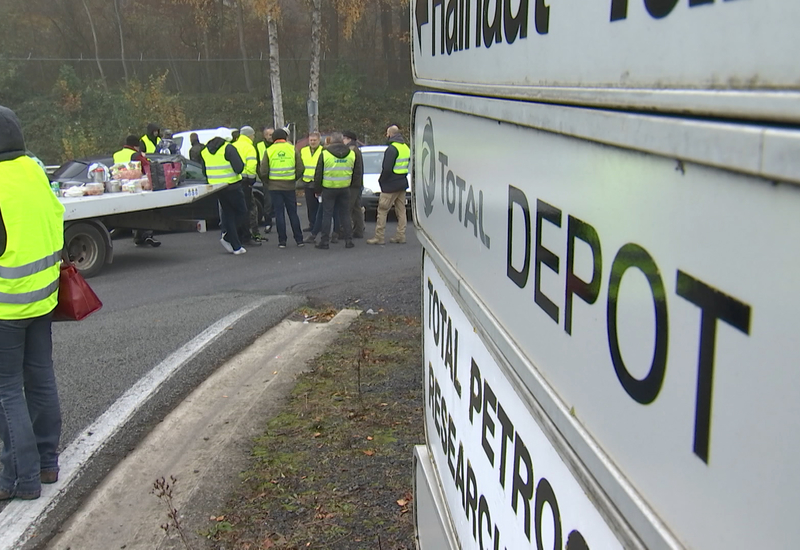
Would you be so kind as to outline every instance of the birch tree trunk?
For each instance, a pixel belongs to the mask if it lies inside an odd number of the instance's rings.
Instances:
[[[280,73],[278,35],[278,29],[276,20],[270,15],[267,16],[268,24],[269,54],[270,68],[270,78],[273,106],[274,124],[275,128],[283,128],[285,124],[284,117]]]
[[[123,32],[123,27],[119,10],[119,0],[114,0],[114,7],[118,26],[120,41],[120,48],[121,52],[120,54],[123,67],[124,73],[125,82],[127,83],[129,79],[128,69],[125,57],[125,48]]]
[[[214,86],[211,68],[210,57],[210,53],[208,31],[208,27],[203,27],[202,31],[202,35],[204,54],[206,60],[204,64],[205,66],[205,70],[208,83],[208,87],[209,91],[212,91]]]
[[[242,57],[246,89],[248,93],[252,93],[252,86],[247,56],[246,45],[244,33],[244,17],[243,0],[238,0],[236,3],[236,21],[238,33],[240,50]]]
[[[308,96],[308,103],[309,107],[308,116],[308,132],[319,132],[318,108],[320,72],[321,44],[321,35],[322,31],[321,18],[321,0],[312,0],[311,5],[311,46],[310,69]]]
[[[107,84],[102,66],[100,61],[99,54],[99,50],[96,32],[92,17],[87,4],[85,0],[83,0],[83,5],[87,14],[89,21],[93,39],[94,43],[95,55],[96,61],[100,74],[101,80],[105,89],[107,90]]]

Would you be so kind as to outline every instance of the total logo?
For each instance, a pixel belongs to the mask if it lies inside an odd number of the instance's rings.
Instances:
[[[473,235],[489,250],[491,239],[484,229],[483,210],[483,191],[475,191],[472,185],[448,167],[449,161],[448,155],[441,151],[437,152],[434,141],[434,131],[432,119],[428,117],[424,128],[421,148],[419,170],[422,192],[424,214],[428,219],[433,214],[438,187],[440,191],[439,201],[449,214],[448,218],[468,230],[472,229]],[[440,167],[439,176],[437,180],[437,167]]]

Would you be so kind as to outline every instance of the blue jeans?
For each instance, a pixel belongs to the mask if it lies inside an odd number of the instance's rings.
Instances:
[[[41,490],[40,471],[58,471],[58,448],[61,431],[61,414],[52,359],[52,338],[51,327],[52,313],[38,318],[15,320],[0,320],[0,438],[4,442],[0,460],[3,468],[0,474],[0,489],[17,496],[37,496]]]
[[[297,213],[297,200],[295,190],[277,191],[271,190],[269,191],[275,216],[275,224],[277,228],[279,244],[285,245],[287,241],[286,219],[285,218],[287,214],[291,225],[294,240],[299,244],[303,242],[303,235],[299,217]]]

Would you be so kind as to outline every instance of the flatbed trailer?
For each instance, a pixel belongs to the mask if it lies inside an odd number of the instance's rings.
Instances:
[[[206,219],[192,219],[186,216],[184,207],[210,196],[224,188],[226,184],[189,184],[170,189],[153,192],[127,193],[112,193],[95,196],[64,197],[60,199],[65,208],[64,219],[64,236],[65,246],[71,260],[86,278],[97,275],[105,264],[113,262],[113,246],[110,229],[144,229],[166,231],[191,231],[206,232]]]

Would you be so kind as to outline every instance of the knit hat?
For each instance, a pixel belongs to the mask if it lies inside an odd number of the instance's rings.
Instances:
[[[354,141],[358,141],[358,138],[356,133],[350,130],[343,130],[342,133],[343,137],[349,138],[350,140]]]
[[[251,138],[255,136],[255,132],[253,128],[251,126],[247,125],[240,128],[240,134]]]
[[[280,129],[275,129],[275,130],[272,137],[274,141],[283,140],[287,140],[288,136],[287,132],[284,130],[279,128]]]

